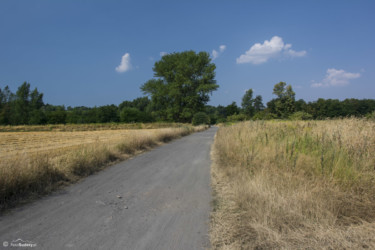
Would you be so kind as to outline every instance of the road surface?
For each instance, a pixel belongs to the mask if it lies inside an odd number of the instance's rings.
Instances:
[[[18,249],[13,245],[24,244],[21,249],[128,249],[134,250],[141,249],[203,249],[209,247],[208,231],[211,195],[210,184],[210,148],[217,128],[212,128],[208,130],[190,135],[154,149],[134,158],[108,168],[75,184],[32,203],[15,209],[11,213],[0,217],[0,249]]]

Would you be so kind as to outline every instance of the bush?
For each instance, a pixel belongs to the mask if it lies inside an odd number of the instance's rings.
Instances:
[[[244,114],[233,114],[235,115],[228,116],[227,119],[228,122],[235,122],[248,120],[248,116]]]
[[[371,120],[375,120],[375,111],[371,112],[373,113],[368,113],[366,116],[366,118]]]
[[[206,125],[210,124],[210,119],[208,115],[206,113],[202,112],[199,112],[197,113],[193,116],[192,123],[195,127],[197,125],[208,124]]]
[[[310,114],[302,111],[297,111],[299,112],[296,112],[289,116],[289,119],[292,120],[312,120],[313,118],[314,117]]]
[[[269,120],[276,119],[277,117],[276,115],[267,111],[262,111],[258,112],[254,115],[252,119],[255,120]]]

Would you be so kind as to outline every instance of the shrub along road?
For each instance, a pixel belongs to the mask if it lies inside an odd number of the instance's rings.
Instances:
[[[76,184],[33,203],[16,209],[0,218],[0,248],[9,248],[12,242],[17,240],[30,241],[37,245],[32,249],[202,249],[209,246],[208,232],[211,195],[210,184],[210,147],[217,129],[211,129],[191,135],[162,146],[129,160],[108,168],[98,174],[88,177]],[[4,241],[8,243],[9,247],[5,247]]]

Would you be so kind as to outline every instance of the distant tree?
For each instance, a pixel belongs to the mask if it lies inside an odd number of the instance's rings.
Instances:
[[[99,123],[118,122],[119,122],[119,115],[117,106],[113,105],[105,105],[107,106],[102,106],[98,108],[97,113],[97,117],[96,122]]]
[[[216,108],[217,119],[217,123],[224,122],[225,122],[227,115],[226,107],[222,106],[223,105],[218,105],[217,110]]]
[[[254,100],[254,108],[255,112],[259,112],[263,110],[264,110],[265,107],[264,106],[263,102],[262,97],[261,95],[257,95]]]
[[[30,84],[26,82],[24,82],[18,89],[16,93],[15,100],[15,104],[14,123],[17,124],[28,124],[29,120],[30,106]]]
[[[192,121],[192,123],[195,127],[197,125],[208,124],[206,125],[210,124],[210,119],[208,115],[206,113],[202,112],[197,112],[199,113],[194,114]]]
[[[198,112],[203,111],[205,105],[209,100],[209,95],[218,88],[215,79],[215,64],[211,63],[210,54],[203,52],[197,53],[193,51],[185,51],[187,52],[174,53],[163,56],[161,60],[155,63],[153,70],[157,79],[152,79],[141,86],[141,90],[146,94],[151,96],[151,107],[157,119],[164,120],[170,120],[178,122],[191,122],[193,115]]]
[[[216,124],[218,119],[218,115],[217,108],[213,106],[209,105],[206,105],[205,108],[205,113],[209,116],[210,120],[210,124]]]
[[[48,124],[64,124],[66,123],[67,113],[64,106],[57,106],[46,104],[43,108],[46,116],[46,120]]]
[[[280,82],[274,86],[273,92],[277,97],[274,101],[274,103],[269,103],[273,105],[274,105],[273,108],[276,115],[281,118],[288,118],[295,110],[295,93],[290,85],[287,86],[285,82]]]
[[[150,105],[150,100],[147,96],[145,97],[139,97],[135,99],[132,101],[133,105],[133,107],[138,109],[139,110],[143,112],[147,112]]]
[[[255,101],[253,98],[253,91],[254,90],[250,89],[246,91],[242,99],[242,101],[241,105],[244,113],[247,115],[251,117],[253,116],[255,111],[254,102]]]
[[[295,111],[302,111],[306,112],[307,108],[307,104],[306,103],[303,99],[299,99],[299,100],[295,102]]]
[[[44,107],[43,97],[43,93],[39,93],[36,87],[31,93],[30,96],[30,111],[29,124],[42,124],[46,123],[46,118],[44,113],[42,110],[43,105]]]
[[[232,103],[225,107],[226,118],[227,117],[235,114],[239,114],[240,112],[240,110],[237,105],[236,102],[232,102]]]
[[[2,90],[2,92],[0,88],[0,124],[5,125],[12,124],[12,113],[15,113],[13,112],[12,112],[14,101],[14,95],[10,90],[8,86],[7,86]]]
[[[120,117],[120,121],[123,122],[127,123],[140,122],[152,122],[153,120],[149,113],[143,112],[136,108],[130,108],[126,107],[121,110]]]

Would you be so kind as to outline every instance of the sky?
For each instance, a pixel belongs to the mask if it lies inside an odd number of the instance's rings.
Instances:
[[[375,98],[375,1],[355,0],[256,1],[236,0],[191,0],[187,1],[173,0],[146,1],[94,0],[0,0],[0,89],[8,85],[14,93],[25,80],[44,94],[44,102],[55,105],[92,107],[113,104],[143,96],[139,86],[154,77],[153,66],[164,54],[190,50],[208,52],[216,66],[216,81],[220,88],[211,95],[210,105],[227,105],[235,101],[239,105],[246,90],[252,88],[255,95],[261,95],[265,103],[275,97],[272,93],[274,84],[283,81],[291,85],[296,93],[296,99],[314,101],[318,99]]]

